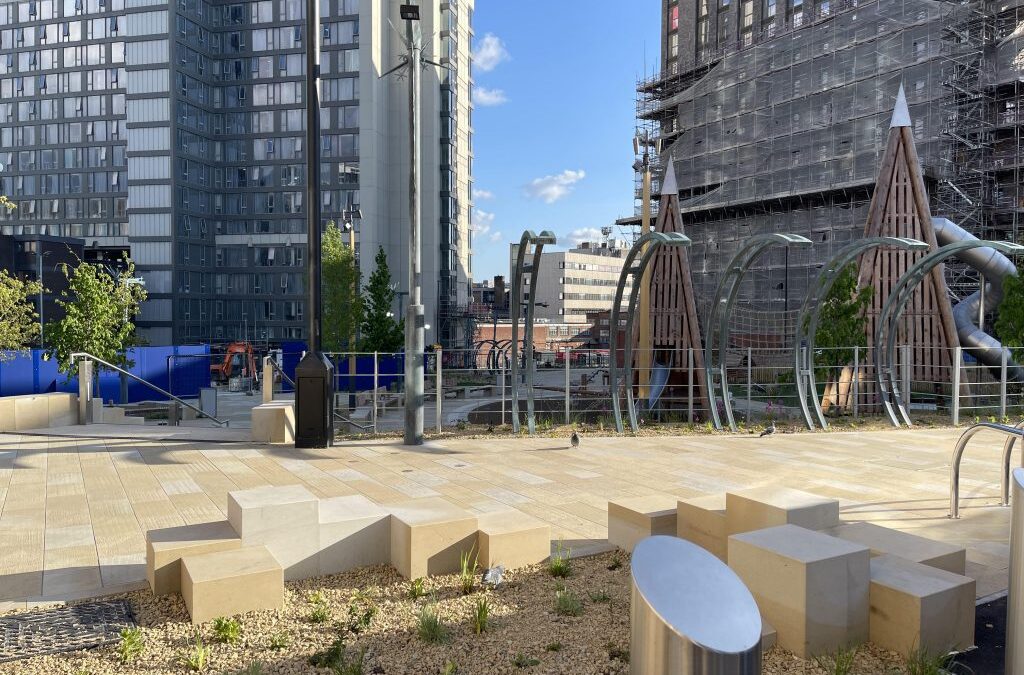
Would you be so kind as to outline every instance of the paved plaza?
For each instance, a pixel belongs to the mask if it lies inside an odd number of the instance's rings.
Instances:
[[[607,549],[607,501],[624,497],[663,493],[683,497],[770,484],[784,485],[839,499],[844,520],[865,520],[968,547],[968,575],[976,578],[979,598],[1006,591],[1010,510],[998,506],[1001,435],[982,433],[970,444],[962,467],[962,520],[947,519],[949,464],[958,429],[815,434],[779,434],[766,438],[730,435],[670,437],[584,437],[580,449],[570,450],[566,439],[505,437],[445,440],[411,450],[392,440],[346,442],[328,450],[303,450],[238,441],[239,434],[142,428],[97,425],[49,431],[51,435],[0,434],[0,609],[12,609],[30,603],[76,599],[144,586],[146,530],[225,519],[229,491],[267,485],[303,484],[322,498],[360,493],[383,505],[419,497],[443,497],[478,514],[513,507],[545,520],[575,554]]]

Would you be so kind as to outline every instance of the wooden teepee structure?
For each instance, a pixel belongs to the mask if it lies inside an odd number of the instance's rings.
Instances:
[[[666,247],[655,253],[650,278],[650,297],[651,345],[639,347],[653,350],[655,364],[669,365],[671,369],[666,389],[675,389],[674,398],[679,398],[680,387],[688,387],[687,375],[691,349],[693,354],[694,407],[708,411],[708,403],[701,338],[687,250],[681,247]],[[685,234],[679,209],[678,190],[673,161],[669,157],[668,166],[662,182],[659,210],[653,230],[659,232],[679,232]]]
[[[938,248],[933,228],[926,189],[913,137],[911,121],[904,92],[901,84],[894,110],[886,148],[883,155],[865,229],[865,237],[880,236],[911,237],[927,243],[931,252]],[[908,305],[899,323],[897,345],[910,345],[911,379],[916,382],[942,383],[950,380],[953,349],[959,344],[942,266],[938,266],[921,284]],[[902,275],[928,252],[910,252],[885,248],[876,248],[862,255],[859,276],[860,287],[874,286],[874,293],[867,317],[868,343],[872,347],[878,319],[885,300]],[[898,359],[903,360],[904,352],[898,349]]]

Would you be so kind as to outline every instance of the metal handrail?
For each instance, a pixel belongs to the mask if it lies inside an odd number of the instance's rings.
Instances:
[[[959,518],[959,488],[960,466],[963,454],[969,440],[980,431],[987,429],[998,431],[1010,437],[1009,442],[1004,445],[1003,459],[1004,465],[1008,467],[1010,452],[1017,437],[1024,437],[1024,429],[1019,425],[1013,427],[1006,425],[988,422],[981,422],[971,426],[960,437],[955,448],[951,463],[950,486],[950,518]],[[1008,468],[1003,473],[1002,495],[1004,507],[1008,502]]]
[[[267,357],[269,363],[276,372],[279,373],[282,379],[292,386],[293,390],[295,387],[295,383],[293,379],[287,375],[283,369],[273,358]],[[271,382],[271,386],[273,386],[273,382]]]
[[[100,364],[110,369],[125,375],[130,378],[172,400],[196,412],[201,416],[212,420],[220,426],[229,426],[229,421],[220,419],[209,414],[184,400],[122,368],[117,366],[86,352],[72,352],[69,357],[69,361],[83,360],[83,357]]]

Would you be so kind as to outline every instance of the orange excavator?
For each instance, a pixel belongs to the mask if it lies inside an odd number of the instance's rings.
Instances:
[[[211,363],[210,368],[211,379],[217,382],[225,383],[235,376],[249,377],[255,377],[257,372],[254,353],[251,344],[247,342],[231,342],[227,347],[220,362]]]

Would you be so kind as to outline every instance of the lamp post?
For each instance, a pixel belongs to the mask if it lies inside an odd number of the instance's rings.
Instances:
[[[357,326],[353,325],[349,346],[350,353],[349,358],[349,412],[354,414],[356,406],[356,389],[355,385],[357,373],[356,350]],[[343,212],[343,230],[348,233],[348,245],[353,258],[353,264],[356,270],[360,269],[356,261],[355,238],[355,219],[362,219],[361,210],[350,205]],[[353,299],[358,296],[358,274],[353,279],[352,285]]]
[[[36,279],[39,284],[38,305],[39,331],[40,349],[44,349],[44,294],[43,271],[43,258],[52,253],[52,251],[42,252],[43,241],[41,239],[36,241],[37,247],[36,251],[37,255],[37,275]]]

